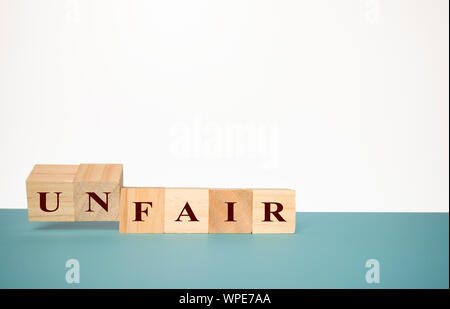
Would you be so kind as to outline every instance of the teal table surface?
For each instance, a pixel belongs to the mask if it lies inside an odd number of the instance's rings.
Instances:
[[[26,210],[5,210],[0,210],[0,288],[216,288],[444,288],[449,289],[449,213],[297,213],[296,234],[119,234],[117,222],[29,222]],[[66,262],[69,258],[78,260],[80,267],[80,284],[70,284],[66,283]],[[371,269],[365,267],[368,259],[376,259],[379,263],[380,283],[366,283],[366,273]]]

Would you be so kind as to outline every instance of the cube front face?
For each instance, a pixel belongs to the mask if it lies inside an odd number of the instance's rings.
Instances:
[[[74,189],[73,181],[78,169],[78,165],[35,165],[26,182],[28,210],[29,221],[75,221],[75,216]]]
[[[252,190],[228,189],[211,189],[209,192],[209,233],[252,233],[252,210],[253,206],[252,201]]]
[[[165,210],[164,233],[208,233],[209,205],[209,189],[181,189],[169,188],[165,190]]]
[[[75,202],[75,221],[118,221],[120,209],[120,192],[123,182],[123,168],[121,164],[80,164],[74,183],[75,193],[74,192]]]
[[[252,233],[295,233],[295,216],[296,212],[295,201],[295,191],[287,189],[253,189],[253,224]]]
[[[164,233],[164,189],[160,188],[121,188],[120,205],[120,233]]]

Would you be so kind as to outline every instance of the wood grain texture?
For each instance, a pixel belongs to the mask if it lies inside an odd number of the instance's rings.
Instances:
[[[253,206],[252,201],[252,190],[230,189],[209,189],[209,233],[251,233],[252,229],[252,210]],[[229,215],[229,207],[232,207],[232,218]],[[228,203],[234,203],[233,206],[228,206]],[[235,221],[230,221],[227,219],[233,219]]]
[[[123,184],[123,168],[122,164],[80,164],[79,169],[74,179],[75,217],[75,221],[118,221],[120,209],[120,190]],[[107,204],[107,211],[96,201],[91,196],[89,208],[89,196],[87,192],[92,192],[96,194],[100,200]]]
[[[191,188],[192,189],[176,188],[165,188],[165,214],[164,229],[165,233],[208,233],[209,205],[209,190],[205,189]],[[190,220],[191,218],[187,216],[186,205],[188,203],[197,220],[197,221]],[[179,216],[181,215],[183,210],[183,216]],[[175,221],[179,218],[180,221]]]
[[[73,181],[78,169],[79,165],[38,165],[34,166],[26,181],[28,212],[29,221],[75,221],[74,185]],[[46,195],[46,209],[56,211],[50,212],[46,212],[40,209],[40,196],[38,192],[48,192]],[[56,209],[57,203],[59,197],[59,207]],[[54,192],[61,192],[59,196]]]
[[[295,215],[296,211],[295,200],[295,191],[287,189],[253,189],[253,224],[252,233],[295,233]],[[270,203],[278,203],[282,205],[282,210],[278,213],[285,222],[278,220],[274,214],[270,214],[269,217],[270,221],[266,221],[266,208],[265,203]],[[277,204],[270,204],[269,211],[277,211]]]
[[[164,233],[164,188],[122,188],[120,198],[120,233]],[[135,204],[139,202],[142,202],[140,214],[137,213],[140,207]]]

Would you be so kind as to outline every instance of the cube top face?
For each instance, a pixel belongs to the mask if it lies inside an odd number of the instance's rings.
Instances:
[[[287,189],[255,189],[253,192],[253,222],[252,233],[295,233],[295,216],[296,212],[295,201],[295,191]]]
[[[164,233],[164,188],[122,188],[120,198],[120,233]]]
[[[252,201],[252,190],[230,189],[211,189],[209,192],[209,233],[252,233],[252,210],[253,206]]]
[[[209,189],[194,189],[172,188],[166,188],[164,197],[165,201],[164,230],[165,233],[208,233],[209,207]]]
[[[26,181],[28,183],[72,183],[77,173],[79,165],[44,165],[37,164],[33,168],[28,177]]]
[[[123,172],[123,164],[80,164],[78,170],[76,177],[75,176],[74,182],[79,182],[102,183],[113,183],[120,184],[122,180]]]

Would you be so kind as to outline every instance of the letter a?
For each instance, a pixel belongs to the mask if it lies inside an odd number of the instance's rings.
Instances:
[[[183,209],[182,210],[179,216],[175,221],[181,221],[180,218],[182,216],[189,216],[189,221],[198,221],[188,202],[187,202]],[[187,214],[183,214],[183,213],[186,209]]]

